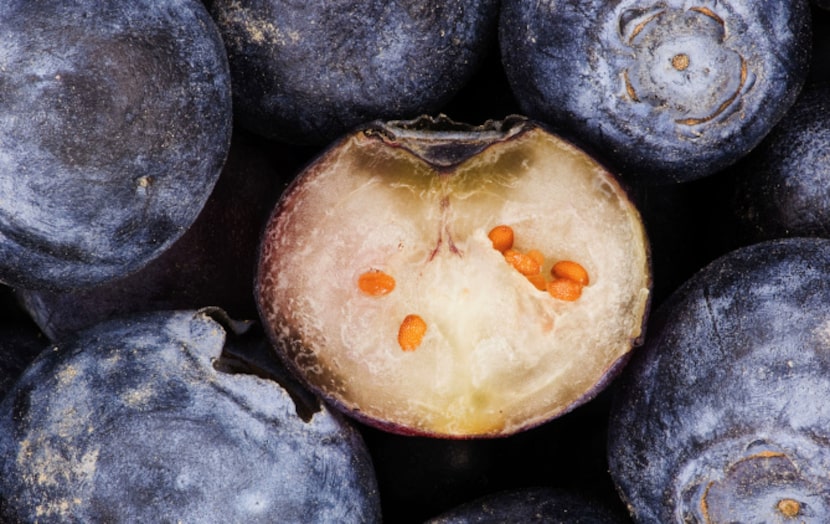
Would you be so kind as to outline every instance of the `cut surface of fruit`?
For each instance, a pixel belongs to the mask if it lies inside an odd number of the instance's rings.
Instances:
[[[261,315],[279,352],[314,389],[356,417],[396,432],[452,437],[497,436],[511,434],[549,420],[590,399],[608,380],[639,339],[649,303],[650,276],[647,241],[639,215],[613,177],[586,154],[527,119],[516,118],[475,127],[453,127],[443,119],[413,122],[378,124],[342,139],[308,167],[282,197],[266,228],[258,270],[257,295]],[[546,290],[554,279],[566,279],[582,293],[573,300],[560,300]],[[530,275],[507,259],[511,250],[537,264]],[[510,248],[490,233],[499,226],[510,228]],[[578,276],[562,277],[552,268],[563,260]],[[366,293],[367,280],[387,282],[382,293]]]

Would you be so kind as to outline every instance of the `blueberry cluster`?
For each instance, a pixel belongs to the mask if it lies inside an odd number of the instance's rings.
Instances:
[[[582,522],[599,523],[830,522],[830,190],[830,5],[822,0],[191,0],[7,0],[0,5],[0,441],[0,522],[300,522],[343,523]],[[502,436],[437,436],[374,423],[318,393],[346,389],[337,372],[345,359],[315,360],[301,325],[343,313],[343,292],[369,303],[409,296],[385,282],[382,297],[360,297],[360,275],[387,275],[379,262],[417,252],[427,261],[493,257],[501,287],[534,285],[501,258],[483,229],[480,252],[460,238],[452,223],[509,224],[555,260],[574,260],[567,249],[597,250],[579,220],[530,227],[539,194],[512,194],[513,177],[549,154],[540,147],[511,148],[525,124],[560,136],[614,177],[594,185],[596,216],[623,192],[636,210],[629,218],[648,235],[648,266],[635,275],[649,286],[618,310],[636,309],[624,355],[579,354],[585,368],[608,361],[600,379],[585,385],[547,361],[560,386],[580,399],[541,421]],[[301,200],[300,175],[337,168],[388,184],[407,198],[376,192],[371,207],[352,198],[363,186],[332,185],[327,202],[343,202],[355,216],[371,208],[370,231],[324,231],[313,222],[329,210]],[[490,326],[475,325],[473,310],[418,324],[417,341],[386,359],[402,366],[429,351],[432,337],[455,338],[525,321],[506,300]],[[309,271],[302,285],[327,301],[291,294],[293,273],[262,283],[264,252],[273,260],[298,256],[347,268],[334,253],[365,257],[365,267],[353,277]],[[551,304],[525,331],[556,332],[572,303],[583,308],[624,262],[598,265],[587,255],[577,258],[588,278],[577,301],[545,297]],[[300,216],[316,244],[269,245],[268,220]],[[286,288],[279,334],[269,325],[257,288]],[[381,329],[350,308],[341,329],[315,335],[323,342]],[[496,373],[512,354],[494,342],[468,361],[469,369]],[[430,215],[412,204],[453,177],[465,177]],[[486,206],[459,217],[453,204],[474,194],[478,183],[503,216]],[[405,233],[437,217],[434,245],[414,245]],[[531,371],[486,392],[487,399],[533,385]],[[411,371],[452,392],[446,369],[412,366]],[[591,339],[607,317],[568,328],[576,340]],[[316,389],[283,358],[313,367]],[[574,197],[550,190],[550,205],[567,210]],[[367,140],[385,145],[371,156],[348,149]],[[375,389],[364,395],[382,413],[391,402]],[[445,286],[446,295],[479,292],[471,283]],[[576,239],[565,247],[544,245],[546,234]],[[369,374],[385,372],[368,353],[360,356]],[[480,181],[464,166],[495,165]],[[430,115],[430,130],[414,129],[420,115]],[[371,241],[386,234],[383,259]],[[470,411],[486,397],[473,395],[463,408]]]

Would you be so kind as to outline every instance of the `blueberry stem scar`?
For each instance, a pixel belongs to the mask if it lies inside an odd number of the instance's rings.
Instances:
[[[784,516],[788,518],[792,518],[798,516],[800,512],[801,508],[801,504],[797,501],[793,499],[785,498],[778,502],[777,508]]]
[[[679,53],[673,57],[671,61],[672,65],[676,70],[680,71],[684,71],[689,67],[690,61],[689,56],[684,53]]]

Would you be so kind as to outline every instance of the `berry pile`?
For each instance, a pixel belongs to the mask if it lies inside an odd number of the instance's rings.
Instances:
[[[0,441],[0,522],[593,522],[603,523],[830,522],[830,239],[830,66],[830,6],[823,0],[569,0],[434,0],[412,1],[178,0],[7,0],[0,8]]]

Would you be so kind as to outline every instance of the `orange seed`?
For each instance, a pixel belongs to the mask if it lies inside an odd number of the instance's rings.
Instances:
[[[393,276],[379,270],[370,270],[360,275],[358,279],[358,288],[364,293],[371,296],[380,296],[388,294],[395,288],[396,282]]]
[[[576,281],[565,278],[555,278],[547,284],[547,290],[550,295],[556,299],[567,301],[576,301],[581,295],[583,286]]]
[[[413,351],[419,347],[427,330],[427,324],[421,317],[415,314],[410,314],[405,317],[400,326],[398,334],[398,343],[403,351]]]
[[[587,272],[584,267],[577,263],[569,260],[563,260],[565,261],[560,261],[553,265],[551,272],[555,278],[561,278],[571,280],[584,286],[589,284],[589,277]]]
[[[508,249],[504,254],[505,260],[519,272],[524,275],[532,275],[540,273],[541,269],[541,265],[533,257],[519,251],[518,250]]]
[[[500,225],[493,228],[488,234],[488,238],[491,240],[493,248],[502,253],[512,248],[514,241],[514,233],[511,227],[506,225]]]
[[[540,267],[544,264],[544,255],[540,251],[535,249],[531,249],[525,254],[529,257],[538,263]]]
[[[547,287],[547,281],[545,277],[540,273],[532,275],[527,275],[527,279],[538,289],[542,291],[546,291]]]

